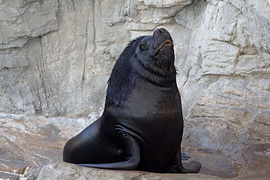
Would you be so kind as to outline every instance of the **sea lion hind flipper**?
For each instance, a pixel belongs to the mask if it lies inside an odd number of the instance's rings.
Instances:
[[[80,166],[81,166],[106,169],[113,169],[130,170],[134,170],[137,168],[140,161],[140,148],[138,143],[136,139],[126,133],[121,131],[121,132],[118,133],[118,136],[121,143],[123,143],[125,150],[124,150],[127,156],[125,161],[119,162],[108,163],[92,164],[94,163],[76,164]]]

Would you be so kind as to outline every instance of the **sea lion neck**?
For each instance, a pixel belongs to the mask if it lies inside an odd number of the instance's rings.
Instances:
[[[171,66],[166,74],[162,72],[162,69],[160,72],[160,68],[158,65],[151,63],[144,63],[144,62],[139,60],[134,57],[130,60],[136,74],[137,74],[142,78],[157,86],[166,87],[172,86],[175,82],[176,84],[176,72],[175,68],[173,64]]]

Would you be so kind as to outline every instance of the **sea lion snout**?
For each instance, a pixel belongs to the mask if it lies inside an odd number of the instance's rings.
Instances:
[[[172,42],[173,42],[172,38],[169,32],[164,28],[158,28],[160,29],[156,29],[153,34],[153,36],[156,44],[157,42],[159,45],[163,42],[167,40],[171,41]]]
[[[169,32],[164,28],[158,28],[160,29],[156,29],[153,34],[154,43],[153,47],[155,48],[155,54],[156,56],[158,52],[165,47],[169,47],[167,48],[172,49],[173,47],[173,41],[171,36]]]
[[[153,34],[155,38],[155,36],[158,38],[163,37],[164,39],[164,37],[168,40],[172,41],[172,39],[170,33],[164,28],[158,28],[160,29],[156,29]]]

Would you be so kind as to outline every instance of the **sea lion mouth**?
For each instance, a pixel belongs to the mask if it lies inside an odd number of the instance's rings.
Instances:
[[[155,57],[158,53],[158,52],[168,44],[172,46],[174,45],[172,41],[170,40],[165,40],[157,49],[155,52]]]

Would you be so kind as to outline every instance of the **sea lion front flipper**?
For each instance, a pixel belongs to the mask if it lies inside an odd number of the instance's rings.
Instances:
[[[189,160],[191,157],[185,154],[186,153],[181,153],[181,159],[184,160]]]
[[[182,163],[182,157],[181,150],[177,151],[180,152],[180,156],[177,152],[175,159],[175,163],[174,161],[175,165],[174,166],[177,172],[182,173],[198,173],[200,171],[201,167],[201,163],[200,163],[196,161],[191,161],[188,163]]]
[[[109,163],[91,164],[85,163],[87,164],[76,164],[80,166],[99,168],[113,169],[132,170],[133,170],[137,168],[140,161],[140,148],[138,143],[137,140],[128,134],[122,131],[118,132],[117,133],[119,140],[123,143],[125,150],[127,156],[125,161],[119,162]]]
[[[200,163],[197,161],[191,161],[188,163],[183,163],[182,165],[182,169],[183,173],[198,173],[200,171],[201,167],[201,163]]]

